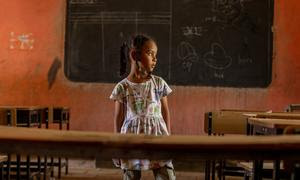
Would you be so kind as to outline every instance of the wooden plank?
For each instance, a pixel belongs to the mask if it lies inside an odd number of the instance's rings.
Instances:
[[[300,119],[279,119],[261,118],[249,118],[248,121],[249,124],[258,125],[269,128],[276,128],[284,129],[284,128],[289,126],[290,127],[300,128]]]
[[[257,113],[255,117],[260,118],[270,118],[285,119],[300,119],[300,113],[295,113],[281,112],[278,112],[274,113]]]
[[[7,155],[0,155],[0,162],[8,161],[6,160],[8,159]]]
[[[7,111],[3,109],[0,109],[0,125],[7,125]]]
[[[194,136],[181,136],[177,135],[167,136],[160,136],[132,135],[128,134],[124,135],[109,133],[71,131],[48,130],[27,128],[5,127],[0,127],[0,152],[5,153],[30,154],[71,157],[78,158],[90,158],[111,159],[112,157],[119,158],[137,158],[160,159],[171,159],[179,161],[195,161],[203,159],[294,159],[300,159],[300,136],[295,135],[291,136],[258,136],[226,136],[222,137]]]
[[[237,162],[237,166],[241,167],[251,172],[252,170],[253,172],[253,162],[251,161],[247,162],[243,161],[241,162]],[[274,167],[274,162],[263,162],[263,169],[273,169]],[[280,169],[283,169],[283,163],[280,163]]]

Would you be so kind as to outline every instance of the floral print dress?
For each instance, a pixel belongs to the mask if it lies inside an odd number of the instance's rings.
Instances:
[[[125,117],[121,130],[121,134],[132,133],[136,134],[157,135],[169,135],[166,124],[162,116],[161,107],[161,98],[171,93],[172,91],[165,81],[160,77],[152,75],[148,81],[141,83],[134,83],[130,81],[126,78],[121,81],[116,85],[111,94],[110,99],[116,100],[122,103],[125,107],[127,111]],[[173,168],[171,160],[161,161],[153,161],[145,159],[122,159],[119,161],[115,159],[114,163],[117,167],[121,167],[122,169],[139,170],[145,170],[159,168],[165,166]]]

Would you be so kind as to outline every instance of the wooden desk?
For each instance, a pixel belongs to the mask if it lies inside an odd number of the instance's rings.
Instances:
[[[4,106],[0,106],[0,125],[18,126],[29,127],[32,125],[39,125],[39,126],[43,123],[45,123],[47,129],[49,124],[55,123],[59,124],[59,128],[62,129],[62,124],[67,124],[67,129],[69,129],[69,118],[70,114],[69,111],[70,111],[68,107],[58,106]]]
[[[290,104],[286,109],[287,112],[299,112],[300,110],[300,104]]]
[[[205,114],[204,129],[207,134],[210,135],[244,135],[247,133],[246,124],[247,126],[247,117],[242,114],[247,113],[261,113],[266,111],[251,110],[233,109],[223,109],[219,111],[207,112]],[[213,161],[207,161],[206,163],[205,174],[205,179],[210,179],[210,174],[214,180],[215,176],[215,162]],[[220,169],[224,170],[224,173],[226,170],[226,166],[219,166]],[[229,171],[233,174],[234,171],[231,168]],[[224,162],[219,162],[219,164],[227,164]],[[241,172],[237,171],[236,171],[238,175]]]
[[[161,159],[172,159],[182,161],[192,161],[204,159],[242,159],[246,160],[253,159],[300,159],[300,136],[296,135],[292,136],[208,136],[181,136],[177,135],[167,136],[150,136],[144,135],[104,133],[95,132],[69,131],[51,130],[31,128],[0,127],[0,151],[12,153],[60,156],[83,158],[88,159],[98,157],[103,159],[120,158],[138,158]]]
[[[33,106],[27,106],[29,107],[23,106],[0,106],[0,119],[1,125],[17,126],[30,127],[36,125],[36,126],[40,126],[40,125],[44,119],[43,113],[45,112],[46,108],[47,107]]]
[[[279,119],[300,119],[300,113],[281,112],[272,112],[268,113],[245,113],[244,115],[252,117],[260,118],[264,118]]]
[[[249,114],[249,113],[253,114],[262,113],[262,111],[239,110],[234,110],[227,109],[223,110],[210,112],[205,113],[204,130],[209,134],[207,135],[216,134],[241,134],[246,135],[246,131],[247,117],[243,115],[245,114]]]
[[[249,128],[247,128],[250,132],[247,133],[250,135],[276,135],[283,134],[284,129],[288,127],[300,128],[300,119],[293,119],[299,115],[294,116],[290,116],[284,115],[286,117],[292,117],[289,119],[279,119],[259,118],[255,118],[258,116],[248,118],[248,124]],[[263,163],[263,161],[255,161],[254,164],[254,179],[261,179],[261,170]],[[275,159],[274,164],[273,179],[278,180],[276,179],[280,179],[279,175],[280,169],[280,161]]]
[[[275,135],[282,134],[284,129],[287,127],[291,127],[300,128],[300,119],[279,119],[259,118],[248,118],[248,123],[251,127],[250,128],[250,135]]]

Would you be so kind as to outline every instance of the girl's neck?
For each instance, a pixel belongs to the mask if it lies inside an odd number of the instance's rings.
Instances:
[[[145,76],[140,74],[136,72],[131,73],[133,72],[131,72],[127,77],[128,80],[135,83],[142,83],[147,81],[151,78],[151,74],[150,76]]]

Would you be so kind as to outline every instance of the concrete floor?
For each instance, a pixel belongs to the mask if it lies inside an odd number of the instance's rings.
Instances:
[[[63,169],[62,178],[64,180],[118,180],[122,179],[122,172],[120,169],[114,168],[96,168],[95,161],[96,160],[76,160],[72,159],[70,160],[69,161],[69,171],[68,175],[65,175]],[[176,174],[177,180],[204,180],[204,173],[192,172],[176,172]],[[142,174],[142,180],[152,180],[154,179],[152,173],[152,171],[143,171]],[[52,178],[52,180],[56,179],[58,178]],[[57,172],[54,174],[57,175]]]
[[[62,180],[122,180],[122,172],[120,169],[116,168],[96,168],[96,161],[94,160],[82,160],[70,159],[69,162],[69,172],[66,176],[63,168],[62,175]],[[204,180],[204,173],[202,172],[180,172],[176,171],[176,179],[179,180]],[[142,174],[142,180],[154,180],[152,173],[152,171],[143,171]],[[244,178],[240,177],[228,177],[227,175],[226,180],[241,180]],[[50,178],[50,180],[57,180],[57,178]],[[56,168],[55,176],[57,177],[57,170]]]

